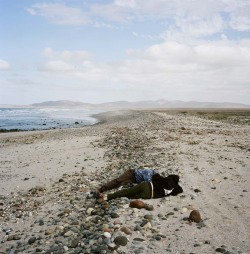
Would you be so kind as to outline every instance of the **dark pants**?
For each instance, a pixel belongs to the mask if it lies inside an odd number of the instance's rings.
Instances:
[[[109,190],[120,187],[121,186],[132,183],[136,183],[135,178],[134,172],[136,172],[132,169],[130,169],[126,171],[121,175],[117,178],[103,185],[102,185],[100,190],[101,192]]]
[[[123,189],[107,195],[107,198],[108,200],[122,197],[126,197],[132,199],[150,199],[151,197],[151,184],[148,182],[143,182],[141,183],[136,185],[130,188],[125,188]]]

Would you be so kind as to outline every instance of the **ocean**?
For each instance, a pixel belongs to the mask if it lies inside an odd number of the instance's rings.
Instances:
[[[72,109],[58,108],[0,108],[0,130],[38,130],[53,129],[79,127],[96,124],[99,121],[91,115],[98,114],[104,111],[98,110]]]

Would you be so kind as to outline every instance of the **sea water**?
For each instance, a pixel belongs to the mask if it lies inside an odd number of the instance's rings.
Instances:
[[[33,130],[54,129],[63,128],[78,127],[95,124],[99,121],[91,115],[93,115],[102,112],[101,110],[72,109],[59,108],[0,108],[0,130]]]

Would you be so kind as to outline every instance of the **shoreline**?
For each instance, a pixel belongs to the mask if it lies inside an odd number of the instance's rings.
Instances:
[[[166,253],[215,253],[223,249],[233,254],[250,253],[250,246],[248,240],[250,236],[249,190],[250,182],[249,172],[250,164],[250,125],[241,125],[201,118],[191,114],[174,114],[164,111],[151,110],[151,112],[132,110],[105,113],[100,115],[100,123],[82,128],[49,130],[43,131],[7,133],[0,135],[1,161],[0,176],[0,240],[3,253],[16,250],[26,253],[35,253],[39,248],[41,253],[51,253],[59,250],[63,253],[73,253],[79,251],[86,253],[98,253],[97,248],[101,248],[108,253],[135,253],[135,249],[142,253],[155,252],[161,254]],[[179,174],[184,192],[179,196],[144,201],[154,207],[153,212],[142,209],[129,208],[129,200],[125,198],[110,201],[105,208],[91,197],[90,191],[96,189],[100,184],[121,174],[126,168],[153,167],[162,175]],[[199,210],[203,219],[202,223],[189,225],[186,219],[193,208]],[[117,251],[111,251],[116,236],[124,236],[130,240],[125,246],[119,246]],[[106,229],[112,237],[106,239],[104,235]],[[127,234],[122,230],[127,227]],[[110,226],[104,230],[104,225]]]
[[[0,119],[1,123],[0,130],[0,134],[3,133],[22,131],[32,131],[61,129],[76,128],[81,128],[85,126],[90,126],[96,124],[97,120],[95,117],[95,115],[106,111],[94,109],[96,110],[79,109],[77,108],[70,109],[58,108],[60,109],[50,108],[46,109],[32,108],[26,108],[20,112],[14,108],[10,108],[12,109],[5,111],[8,113],[1,113]]]
[[[167,112],[170,114],[186,114],[195,115],[200,117],[204,117],[209,116],[210,113],[213,117],[210,119],[215,120],[227,120],[231,115],[240,114],[247,119],[246,123],[242,123],[250,125],[250,109],[248,108],[200,108],[202,109],[196,108],[171,108],[165,109],[161,108],[149,109],[125,109],[105,111],[100,113],[90,114],[89,116],[97,120],[97,123],[83,125],[77,122],[76,122],[70,126],[66,127],[53,127],[46,129],[47,128],[41,129],[20,129],[16,128],[12,129],[0,129],[0,135],[3,133],[15,132],[36,131],[57,130],[59,129],[82,128],[88,126],[92,126],[101,124],[107,122],[107,118],[117,117],[126,114],[125,112],[134,112],[138,111],[145,112]],[[239,122],[238,122],[233,123],[235,124],[243,124]]]
[[[16,128],[12,129],[1,129],[0,127],[0,135],[3,133],[22,132],[28,132],[43,131],[56,130],[60,130],[80,128],[97,125],[107,122],[107,118],[111,118],[116,117],[120,115],[122,116],[124,113],[121,112],[128,112],[132,110],[112,110],[110,111],[106,111],[89,115],[89,117],[96,119],[97,121],[96,123],[88,124],[84,124],[84,125],[77,122],[69,126],[61,127],[53,127],[46,129],[47,128],[39,129],[20,129]]]

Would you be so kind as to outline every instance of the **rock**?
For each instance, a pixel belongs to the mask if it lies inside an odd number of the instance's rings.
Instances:
[[[53,247],[52,247],[44,253],[47,254],[52,254],[50,253],[63,254],[64,252],[64,250],[62,246],[55,246]]]
[[[144,208],[145,204],[143,201],[139,200],[133,200],[135,201],[131,201],[129,205],[131,208],[135,208],[140,209]]]
[[[195,243],[194,246],[195,247],[200,247],[201,245],[199,243]]]
[[[170,212],[165,215],[167,216],[174,215],[174,212]]]
[[[108,248],[112,251],[116,250],[118,247],[119,249],[119,245],[115,245],[114,243],[110,243],[109,245],[108,243]]]
[[[149,214],[145,214],[147,215],[144,215],[144,218],[147,220],[152,220],[153,219],[153,215]]]
[[[11,241],[14,240],[14,235],[10,235],[7,237],[7,241]]]
[[[63,246],[64,251],[67,252],[69,249],[67,246]]]
[[[64,229],[64,227],[62,226],[58,226],[57,229],[61,231],[65,230]]]
[[[64,236],[68,237],[74,234],[74,232],[70,230],[68,230],[68,231],[64,233]]]
[[[131,229],[127,228],[129,227],[123,226],[121,229],[121,231],[128,235],[132,234],[132,233]]]
[[[216,178],[215,178],[211,180],[216,183],[220,183],[222,181]]]
[[[12,235],[8,236],[7,241],[18,240],[22,239],[21,238],[21,236],[17,234]]]
[[[183,208],[182,208],[181,212],[184,213],[188,211],[189,210],[185,207]]]
[[[117,213],[114,213],[114,212],[110,214],[110,217],[113,218],[119,218],[121,216]]]
[[[223,253],[227,251],[223,248],[220,247],[216,249],[216,253],[217,252]]]
[[[80,241],[80,238],[74,238],[71,243],[70,247],[72,248],[76,248],[78,245]]]
[[[45,230],[45,235],[51,235],[52,234],[54,230],[50,228],[49,228]]]
[[[191,211],[191,212],[189,216],[189,222],[194,222],[199,223],[201,220],[201,216],[198,210],[195,210]]]
[[[142,242],[146,240],[142,238],[137,238],[139,237],[135,238],[134,237],[133,241],[137,241]]]
[[[28,241],[29,244],[33,244],[37,239],[36,237],[31,237]]]
[[[71,210],[69,209],[64,209],[64,214],[70,214],[71,212]]]
[[[91,215],[91,214],[94,209],[95,208],[91,208],[91,207],[87,209],[86,213],[89,215]]]
[[[111,233],[113,231],[112,228],[105,227],[104,229],[103,227],[103,231],[106,232]]]
[[[162,237],[160,235],[156,235],[155,237],[154,235],[154,239],[158,241],[160,241]]]
[[[127,245],[128,241],[128,239],[124,236],[117,236],[116,238],[115,236],[114,242],[116,245],[125,246]]]
[[[111,238],[111,234],[108,232],[104,232],[104,234],[103,234],[105,238]]]
[[[120,219],[116,219],[114,222],[114,225],[121,224],[121,223]]]
[[[145,203],[144,208],[149,211],[153,211],[154,209],[153,205],[146,204]]]
[[[17,234],[15,234],[13,238],[15,240],[20,240],[21,238],[21,236]]]
[[[39,226],[45,225],[44,224],[44,222],[41,218],[39,221]]]

